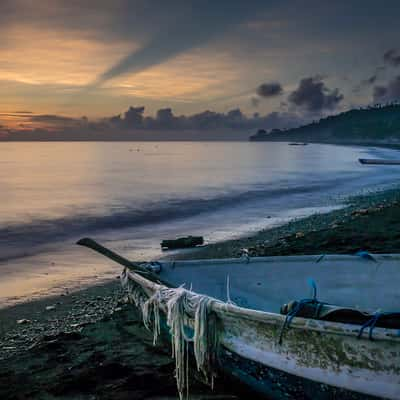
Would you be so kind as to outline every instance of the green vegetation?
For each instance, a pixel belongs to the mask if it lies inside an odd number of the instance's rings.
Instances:
[[[254,135],[250,140],[285,141],[300,141],[334,143],[400,144],[400,104],[396,103],[385,105],[377,105],[363,109],[355,109],[332,116],[324,118],[307,125],[292,129],[286,130],[274,130],[263,135]]]

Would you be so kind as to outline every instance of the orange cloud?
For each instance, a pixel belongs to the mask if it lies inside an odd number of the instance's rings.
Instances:
[[[244,82],[248,73],[245,64],[239,64],[229,52],[214,48],[193,50],[163,64],[152,67],[142,72],[113,79],[106,87],[118,92],[139,97],[145,99],[158,99],[166,101],[173,99],[178,102],[198,102],[209,100],[227,93],[227,88],[234,92],[242,91]]]
[[[6,80],[32,84],[54,84],[82,86],[87,84],[109,64],[111,60],[120,57],[139,45],[131,42],[102,42],[72,35],[63,31],[48,31],[30,27],[16,26],[7,31],[6,36],[8,45],[0,51],[0,80]]]

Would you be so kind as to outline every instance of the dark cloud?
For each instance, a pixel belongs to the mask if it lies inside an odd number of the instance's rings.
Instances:
[[[377,75],[375,75],[377,74],[373,75],[369,78],[364,81],[366,85],[371,85],[375,83],[377,79]]]
[[[310,112],[321,112],[335,109],[343,99],[343,96],[337,88],[332,90],[326,87],[325,83],[322,81],[321,77],[316,76],[302,79],[299,84],[298,88],[289,95],[288,98],[289,103],[294,106]]]
[[[139,71],[151,66],[159,64],[183,52],[204,44],[250,18],[277,1],[273,0],[252,0],[249,4],[241,0],[220,0],[216,2],[209,0],[170,0],[166,2],[162,0],[87,0],[83,1],[69,0],[57,0],[37,2],[26,0],[0,0],[0,47],[13,44],[14,31],[24,28],[34,28],[43,32],[49,30],[57,37],[61,34],[85,39],[118,44],[132,42],[132,51],[120,59],[111,61],[103,68],[111,67],[98,77],[93,77],[93,81],[101,82],[123,73]]]
[[[63,130],[67,128],[82,128],[87,126],[88,122],[87,118],[83,117],[79,119],[57,115],[46,114],[34,115],[29,115],[23,114],[21,117],[24,121],[33,123],[36,125],[47,127],[58,130]]]
[[[1,124],[0,125],[0,139],[4,139],[7,138],[10,132],[9,133],[9,129]]]
[[[373,98],[375,102],[389,102],[393,101],[400,100],[400,76],[398,76],[392,80],[385,86],[380,85],[374,87],[373,94]]]
[[[29,117],[33,114],[30,112],[21,112],[15,111],[17,112],[0,112],[0,116],[5,116],[14,117],[12,116],[19,117]]]
[[[124,114],[123,124],[122,125],[126,127],[137,128],[142,128],[143,126],[143,121],[144,117],[143,116],[145,108],[144,106],[138,107],[133,107],[131,106]]]
[[[393,48],[389,50],[384,53],[383,57],[385,64],[392,66],[396,66],[394,67],[400,66],[400,54],[399,50]]]
[[[353,93],[357,93],[366,88],[368,88],[370,87],[377,82],[378,78],[378,75],[379,74],[375,73],[368,78],[363,80],[352,89]]]
[[[387,88],[382,86],[375,86],[373,92],[373,97],[375,101],[379,101],[383,99],[386,96],[387,92]]]
[[[47,114],[42,114],[40,115],[35,115],[29,116],[30,121],[35,122],[42,122],[47,123],[58,124],[75,123],[77,120],[73,118],[69,117]]]
[[[155,27],[165,28],[170,24],[175,15],[179,14],[180,2],[172,0],[167,4],[171,13],[166,13],[162,6],[162,2],[157,0],[150,1],[144,0],[91,0],[81,1],[53,0],[49,2],[33,2],[25,0],[1,0],[0,5],[0,31],[11,27],[20,25],[43,29],[51,29],[55,32],[66,31],[71,35],[104,41],[125,40],[133,39],[137,41],[147,40],[151,34],[151,29]]]
[[[176,124],[178,119],[174,115],[171,108],[164,108],[158,110],[156,116],[156,120],[159,125],[159,126],[167,128],[174,128]]]
[[[103,121],[104,122],[109,122],[114,126],[123,129],[139,129],[143,128],[144,114],[145,106],[137,107],[131,107],[123,114],[123,117],[119,114]]]
[[[188,117],[189,123],[190,125],[195,126],[199,129],[202,130],[215,129],[219,128],[224,125],[224,114],[218,113],[211,111],[207,110],[200,113],[198,113]]]
[[[302,117],[293,113],[283,113],[275,112],[262,116],[256,113],[249,117],[242,112],[239,108],[233,109],[225,113],[221,113],[208,110],[198,113],[186,116],[176,116],[170,108],[165,108],[157,111],[156,117],[144,117],[143,128],[151,131],[155,129],[162,130],[202,131],[208,131],[215,132],[216,136],[219,130],[223,131],[225,130],[236,131],[257,129],[261,126],[267,129],[276,128],[293,127],[305,121]]]
[[[24,123],[19,130],[15,129],[7,132],[9,138],[16,140],[24,137],[33,140],[44,140],[57,138],[57,140],[108,140],[125,138],[134,140],[139,134],[141,139],[178,139],[193,138],[192,132],[197,132],[196,139],[208,138],[219,139],[230,139],[229,133],[242,133],[244,138],[255,129],[262,128],[266,129],[295,127],[306,121],[298,114],[286,112],[275,112],[262,116],[257,113],[247,117],[240,109],[233,109],[225,113],[221,113],[208,110],[187,116],[182,115],[178,116],[174,114],[171,108],[163,108],[158,110],[155,116],[144,116],[145,107],[131,107],[122,114],[92,121],[84,117],[76,119],[57,115],[33,115],[29,119],[23,118]],[[36,127],[31,128],[25,122],[34,123]],[[37,127],[39,122],[43,123],[43,127]],[[156,136],[161,132],[163,136]]]
[[[283,89],[281,84],[278,82],[272,82],[268,83],[264,83],[259,86],[256,91],[257,95],[261,97],[266,98],[277,96],[283,93]]]
[[[154,31],[152,36],[143,47],[132,52],[116,63],[97,78],[94,86],[125,73],[138,72],[152,66],[157,65],[181,53],[204,44],[236,25],[255,15],[261,10],[267,8],[270,2],[259,0],[254,0],[251,6],[240,0],[220,0],[216,2],[212,0],[206,0],[201,2],[192,0],[188,2],[178,2],[181,8],[176,19],[162,29],[160,29],[153,25]],[[169,9],[167,14],[172,14]]]

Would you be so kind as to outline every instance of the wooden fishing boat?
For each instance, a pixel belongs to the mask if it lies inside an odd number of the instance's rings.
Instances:
[[[227,373],[272,399],[368,399],[377,398],[400,399],[400,337],[398,328],[400,313],[382,313],[398,309],[400,302],[399,280],[400,276],[400,255],[370,255],[364,252],[353,256],[342,255],[270,257],[162,262],[145,264],[135,264],[89,239],[83,239],[78,243],[102,253],[125,267],[122,280],[133,302],[142,309],[145,323],[153,329],[156,341],[163,322],[169,330],[176,363],[176,374],[179,392],[183,397],[187,381],[185,350],[188,343],[193,349],[198,369],[211,380],[220,373]],[[350,312],[338,313],[340,322],[323,319],[323,313],[301,317],[302,307],[296,307],[297,313],[286,310],[287,316],[280,313],[283,304],[308,297],[307,279],[311,279],[314,292],[312,297],[296,304],[314,305],[320,310],[326,305],[317,301],[316,288],[321,301],[331,304]],[[352,318],[357,313],[366,316],[362,325]],[[388,315],[391,320],[387,327],[383,321]]]

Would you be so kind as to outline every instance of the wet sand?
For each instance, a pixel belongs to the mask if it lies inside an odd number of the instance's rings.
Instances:
[[[175,383],[173,375],[174,365],[168,346],[159,348],[152,346],[152,335],[143,327],[138,314],[131,305],[126,304],[118,280],[95,286],[81,291],[35,301],[0,310],[0,399],[90,399],[177,398]],[[209,258],[238,256],[241,248],[247,248],[251,256],[262,255],[353,253],[361,249],[377,253],[389,253],[400,252],[400,189],[394,189],[385,192],[353,198],[346,208],[326,214],[316,215],[289,223],[280,227],[260,232],[253,236],[214,244],[175,256],[173,258]],[[191,379],[191,398],[254,398],[254,394],[221,376],[213,392],[206,386]]]

